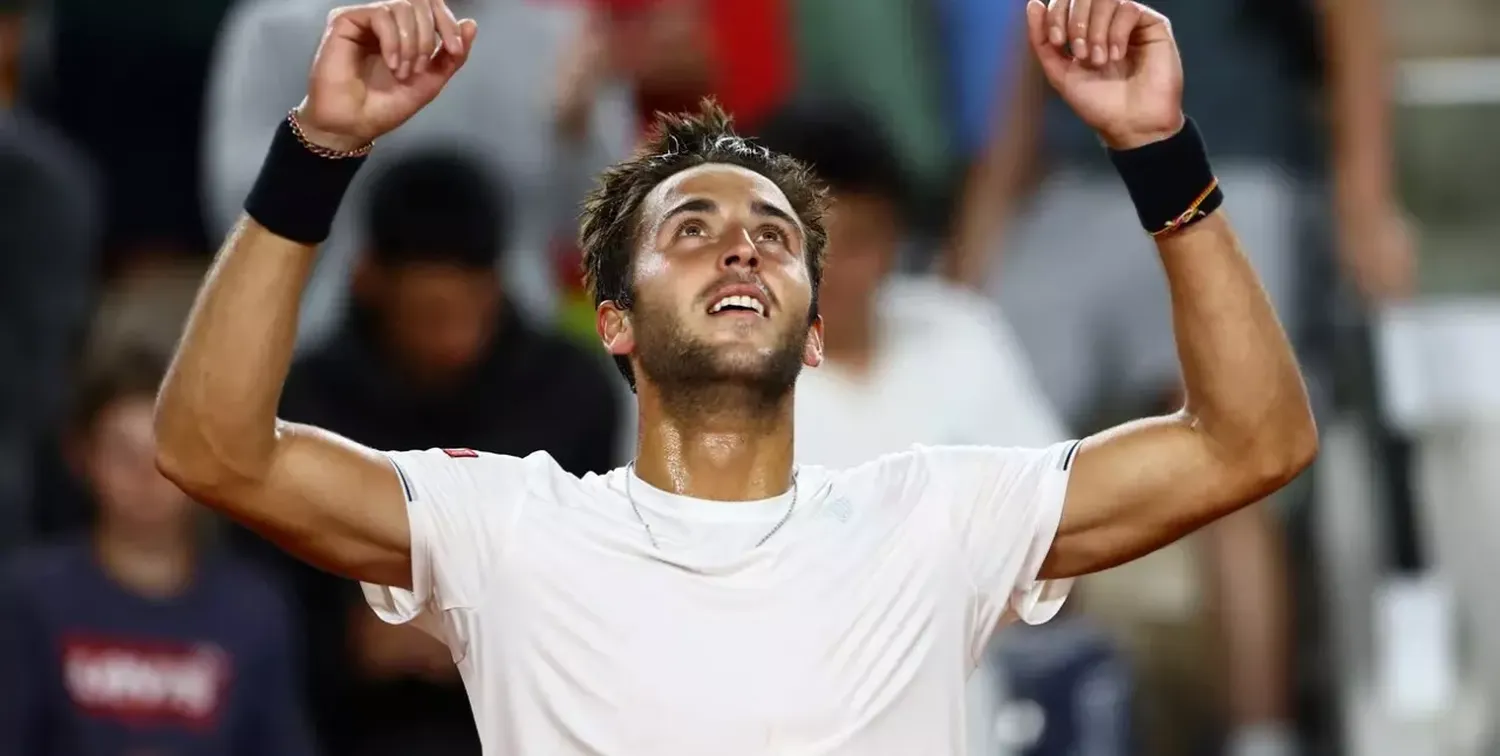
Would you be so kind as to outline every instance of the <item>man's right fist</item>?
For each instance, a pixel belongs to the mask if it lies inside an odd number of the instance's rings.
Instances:
[[[324,35],[312,65],[307,96],[298,108],[297,118],[304,135],[316,145],[336,150],[354,150],[395,129],[435,98],[467,58],[478,27],[472,19],[457,20],[444,0],[388,0],[381,2],[338,8],[330,13]]]

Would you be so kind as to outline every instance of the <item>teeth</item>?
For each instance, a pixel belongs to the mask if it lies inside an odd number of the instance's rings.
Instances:
[[[718,301],[708,310],[712,314],[718,313],[727,307],[740,307],[750,309],[761,315],[764,315],[764,305],[759,301],[752,297],[740,295],[725,297]]]

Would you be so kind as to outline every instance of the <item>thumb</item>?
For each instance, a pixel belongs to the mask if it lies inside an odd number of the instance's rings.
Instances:
[[[1028,0],[1026,7],[1028,38],[1033,51],[1046,77],[1055,85],[1066,72],[1072,63],[1059,47],[1053,45],[1049,42],[1046,27],[1046,4],[1041,0]]]

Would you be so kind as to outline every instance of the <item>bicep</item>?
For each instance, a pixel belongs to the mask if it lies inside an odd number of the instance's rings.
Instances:
[[[272,461],[266,475],[234,495],[243,502],[234,508],[241,522],[292,554],[320,568],[358,580],[407,588],[413,579],[410,564],[411,541],[403,482],[387,456],[322,429],[283,422],[279,427]]]
[[[1088,437],[1079,445],[1057,535],[1042,570],[1045,577],[1070,577],[1103,570],[1131,561],[1181,538],[1236,507],[1253,502],[1276,487],[1255,477],[1252,471],[1232,459],[1184,413],[1136,420]]]

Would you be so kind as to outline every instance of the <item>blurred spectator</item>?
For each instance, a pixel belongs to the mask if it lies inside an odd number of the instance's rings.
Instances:
[[[89,342],[82,351],[85,355],[106,349],[113,344],[131,344],[163,354],[170,354],[178,339],[207,266],[200,261],[184,261],[161,267],[140,267],[129,276],[109,281],[98,299],[88,330]],[[31,514],[36,533],[44,537],[52,537],[74,532],[88,526],[92,521],[93,497],[70,464],[66,428],[60,420],[46,428],[37,448]]]
[[[797,103],[771,118],[760,133],[760,143],[808,162],[833,192],[833,204],[826,221],[832,262],[819,291],[819,310],[825,321],[823,365],[804,372],[798,383],[796,447],[799,460],[834,467],[852,466],[919,444],[985,444],[1011,446],[1044,446],[1065,439],[1065,430],[1032,377],[1024,357],[996,308],[979,296],[932,277],[893,274],[898,249],[909,233],[902,204],[906,183],[878,124],[862,107]],[[996,756],[1030,743],[1024,738],[1007,739],[1002,715],[1014,705],[1005,701],[1005,672],[994,653],[972,676],[969,689],[970,754]],[[1125,752],[1124,730],[1108,726],[1129,718],[1117,715],[1097,728],[1073,727],[1072,733],[1089,733],[1092,739],[1072,738],[1061,727],[1045,732],[1063,755],[1075,747],[1112,748],[1085,752],[1102,755]],[[1085,647],[1078,632],[1052,634],[1044,628],[1031,646],[1046,645],[1051,658],[1077,666],[1072,660],[1088,654],[1110,659],[1110,648],[1092,639]],[[1071,707],[1083,689],[1043,697],[1039,703]],[[1045,723],[1067,723],[1069,711],[1043,712]],[[1076,680],[1082,687],[1088,678],[1075,675],[1053,680],[1052,692]],[[1063,623],[1084,626],[1084,620],[1069,617]],[[1117,743],[1100,737],[1111,731],[1118,734]]]
[[[936,4],[941,20],[940,49],[945,53],[948,115],[947,122],[951,130],[955,149],[965,158],[975,158],[984,148],[992,131],[998,105],[1005,100],[996,98],[996,81],[1007,83],[1015,79],[1010,69],[1017,63],[1016,45],[1024,40],[1024,15],[1011,3],[998,3],[991,0],[939,0]]]
[[[942,20],[938,4],[924,0],[795,0],[793,17],[795,25],[798,93],[819,97],[843,97],[862,105],[885,131],[909,184],[905,201],[925,211],[943,200],[954,164],[944,110],[945,61],[940,57],[946,42],[940,35]],[[924,212],[912,220],[926,220]]]
[[[201,534],[201,511],[156,471],[152,430],[154,397],[165,363],[152,351],[118,344],[115,350],[94,355],[83,376],[70,427],[76,464],[92,492],[97,512],[91,532],[21,553],[0,575],[5,610],[0,619],[0,753],[34,756],[156,753],[253,756],[312,753],[297,691],[292,635],[285,605],[269,584],[230,557],[217,553]]]
[[[1018,756],[1122,756],[1138,753],[1133,723],[1135,696],[1133,674],[1115,641],[1082,614],[1070,612],[1042,626],[1012,625],[1001,630],[990,654],[1012,697],[999,716],[998,738],[1014,747]]]
[[[27,0],[0,0],[0,250],[4,250],[6,267],[0,278],[0,409],[0,554],[20,540],[29,529],[26,507],[33,494],[32,459],[38,437],[58,422],[68,361],[87,323],[97,261],[100,225],[95,179],[90,166],[67,141],[17,103],[21,48],[33,16]]]
[[[83,148],[100,169],[105,192],[106,267],[112,270],[133,265],[137,254],[204,255],[210,250],[200,203],[200,137],[203,123],[205,79],[218,26],[233,0],[155,0],[145,3],[110,0],[44,0],[47,24],[40,58],[29,62],[47,67],[44,75],[28,75],[28,84],[45,83],[47,91],[28,91],[28,97]]]
[[[282,417],[313,424],[379,449],[467,447],[520,456],[543,449],[575,475],[614,467],[621,410],[615,385],[604,359],[532,326],[493,272],[507,245],[507,202],[481,167],[460,152],[413,154],[376,173],[362,211],[366,249],[356,265],[352,304],[338,331],[294,365],[283,392]],[[311,685],[320,720],[334,753],[479,753],[471,712],[455,667],[444,646],[415,629],[385,625],[364,609],[354,585],[269,552],[298,588],[315,661]]]
[[[650,123],[653,113],[695,110],[701,97],[713,95],[743,128],[752,127],[787,100],[795,81],[792,32],[787,0],[588,0],[595,8],[594,22],[605,68],[633,85],[642,125]]]
[[[572,76],[573,57],[587,38],[587,10],[577,3],[468,0],[455,4],[455,11],[478,20],[481,32],[471,58],[438,99],[382,142],[344,207],[358,207],[371,170],[414,149],[455,144],[468,150],[515,189],[505,199],[511,223],[503,272],[512,301],[531,318],[550,323],[558,306],[551,255],[573,239],[577,206],[599,169],[628,153],[635,131],[628,95],[605,76]],[[214,227],[221,234],[234,222],[258,171],[276,124],[305,95],[306,73],[327,17],[337,0],[243,0],[226,21],[211,82],[206,139],[207,200]],[[351,214],[343,212],[322,255],[306,300],[300,338],[304,344],[328,334],[342,309],[349,269],[360,242]]]
[[[1377,300],[1405,295],[1411,284],[1412,249],[1392,187],[1386,76],[1380,30],[1381,7],[1371,2],[1210,2],[1163,0],[1152,5],[1171,18],[1189,77],[1184,108],[1203,128],[1243,244],[1290,334],[1300,336],[1307,314],[1302,295],[1313,267],[1303,243],[1307,223],[1325,211],[1314,192],[1322,180],[1323,138],[1308,100],[1318,87],[1327,95],[1332,144],[1330,165],[1343,260],[1366,295]],[[964,211],[954,267],[965,280],[998,296],[1038,369],[1043,385],[1072,427],[1085,431],[1143,411],[1167,411],[1181,405],[1166,288],[1150,242],[1094,134],[1054,98],[1043,103],[1039,76],[1028,72],[1003,116]],[[1257,506],[1205,529],[1205,589],[1191,575],[1181,575],[1182,548],[1170,548],[1093,582],[1096,608],[1117,616],[1142,648],[1175,648],[1147,659],[1164,679],[1185,657],[1209,660],[1192,627],[1200,593],[1215,611],[1223,652],[1230,749],[1256,745],[1259,754],[1293,752],[1288,583],[1280,547],[1281,524],[1270,510]],[[1209,713],[1201,662],[1176,697],[1142,696],[1158,705],[1153,730],[1188,748],[1209,735],[1182,728],[1182,711]],[[1046,178],[1023,204],[1019,188],[1039,156]],[[989,272],[985,260],[1004,234],[1003,263]],[[1178,752],[1154,741],[1153,752]],[[1137,586],[1152,586],[1150,599]]]

